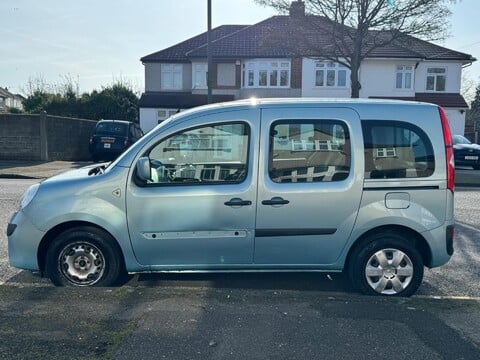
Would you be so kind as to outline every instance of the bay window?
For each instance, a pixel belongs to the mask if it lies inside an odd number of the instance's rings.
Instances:
[[[290,81],[291,65],[290,60],[282,60],[284,59],[272,60],[254,60],[243,63],[242,68],[242,86],[245,88],[288,88],[290,85]]]

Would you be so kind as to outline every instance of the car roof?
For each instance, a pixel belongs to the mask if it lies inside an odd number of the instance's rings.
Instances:
[[[134,123],[129,121],[124,120],[108,119],[101,119],[103,120],[99,120],[98,123],[105,123],[109,122],[113,123],[130,124]]]

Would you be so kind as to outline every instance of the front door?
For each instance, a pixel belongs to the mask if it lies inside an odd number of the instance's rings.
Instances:
[[[156,270],[184,268],[195,269],[230,266],[237,264],[252,264],[256,203],[256,173],[258,164],[255,160],[258,156],[258,110],[250,111],[232,111],[209,116],[206,120],[199,119],[187,128],[179,127],[155,139],[142,155],[149,157],[151,168],[151,179],[144,184],[133,176],[127,188],[127,213],[130,236],[136,258],[141,264],[150,265]]]
[[[361,198],[363,183],[361,172],[363,172],[363,144],[360,120],[356,112],[345,108],[294,108],[281,110],[267,109],[262,112],[261,144],[257,216],[254,260],[256,264],[275,267],[299,265],[303,266],[334,263],[339,256],[349,237],[355,222]]]

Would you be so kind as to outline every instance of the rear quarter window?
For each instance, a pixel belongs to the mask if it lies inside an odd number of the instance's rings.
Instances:
[[[419,178],[428,177],[432,175],[435,169],[435,160],[433,148],[430,139],[424,131],[415,125],[406,122],[396,121],[363,121],[362,125],[365,149],[365,179],[372,179],[405,178]]]

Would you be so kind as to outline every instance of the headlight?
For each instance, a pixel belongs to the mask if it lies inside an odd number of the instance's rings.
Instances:
[[[38,190],[40,185],[41,184],[37,183],[29,187],[27,191],[24,194],[21,201],[21,207],[22,209],[26,207],[33,199],[37,193]]]

